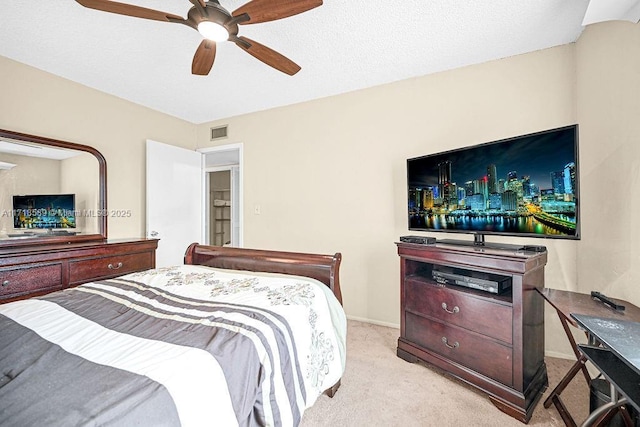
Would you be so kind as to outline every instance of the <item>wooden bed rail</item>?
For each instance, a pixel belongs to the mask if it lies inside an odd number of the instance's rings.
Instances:
[[[252,249],[210,246],[193,243],[187,248],[184,259],[184,264],[201,265],[219,268],[261,272],[267,272],[287,274],[310,277],[320,281],[330,288],[338,300],[342,305],[342,298],[339,280],[339,269],[341,261],[341,254],[327,255]]]

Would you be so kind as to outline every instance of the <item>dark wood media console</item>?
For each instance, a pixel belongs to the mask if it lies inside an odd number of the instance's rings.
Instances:
[[[535,290],[544,288],[544,267],[547,261],[547,253],[437,243],[432,245],[397,243],[401,264],[401,332],[398,340],[397,355],[410,362],[423,361],[436,366],[484,392],[499,409],[525,423],[529,421],[536,405],[548,385],[546,366],[544,362],[544,298]],[[433,269],[449,271],[454,268],[457,274],[473,276],[491,275],[492,279],[499,278],[511,283],[511,287],[499,294],[457,285],[437,282],[433,277]]]

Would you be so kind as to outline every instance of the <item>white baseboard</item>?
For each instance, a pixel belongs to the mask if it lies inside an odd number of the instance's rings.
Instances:
[[[384,322],[353,316],[347,316],[347,319],[361,322],[368,323],[380,326],[391,327],[391,328],[400,329],[400,325],[399,324]]]

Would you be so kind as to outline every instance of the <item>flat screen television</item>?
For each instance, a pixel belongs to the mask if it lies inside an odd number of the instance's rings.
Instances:
[[[474,244],[484,244],[484,235],[499,235],[575,239],[580,238],[579,204],[578,125],[563,127],[477,145],[469,147],[407,159],[408,203],[408,225],[410,230],[474,234]]]
[[[72,229],[76,227],[75,194],[38,194],[36,195],[13,195],[13,220],[15,229]]]

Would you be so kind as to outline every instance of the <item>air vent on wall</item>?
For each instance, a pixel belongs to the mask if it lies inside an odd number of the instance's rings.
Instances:
[[[219,127],[211,128],[211,135],[210,139],[213,140],[211,141],[220,139],[227,138],[228,134],[228,125],[224,125]]]

